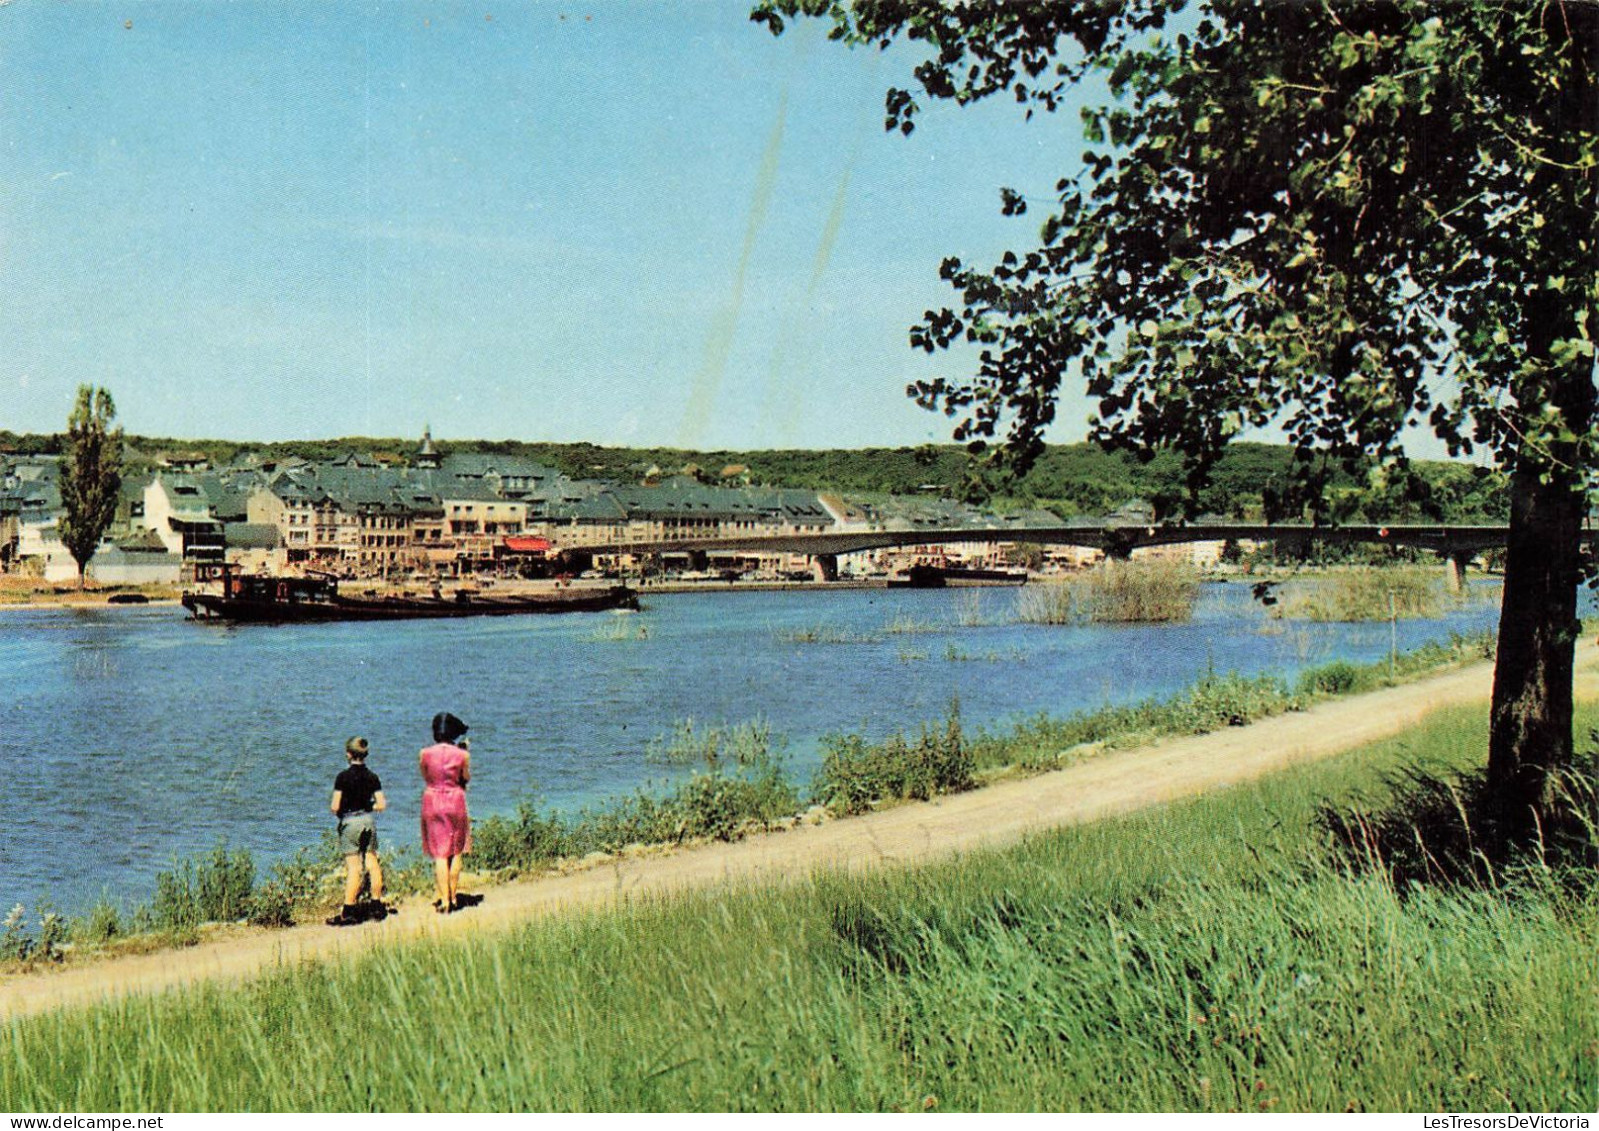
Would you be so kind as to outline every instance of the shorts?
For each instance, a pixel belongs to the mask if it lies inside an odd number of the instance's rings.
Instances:
[[[375,853],[378,848],[378,842],[374,812],[349,813],[338,820],[338,841],[341,854],[345,856]]]

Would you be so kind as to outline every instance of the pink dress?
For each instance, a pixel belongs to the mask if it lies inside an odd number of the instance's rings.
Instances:
[[[421,834],[424,853],[433,858],[457,856],[470,851],[470,827],[463,776],[467,755],[461,748],[447,743],[440,743],[421,750],[421,767],[426,784],[421,805]]]

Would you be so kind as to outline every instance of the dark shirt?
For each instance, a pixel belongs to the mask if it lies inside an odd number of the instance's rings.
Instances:
[[[340,794],[340,805],[337,815],[341,818],[350,814],[370,811],[373,807],[374,797],[382,788],[379,778],[363,764],[353,764],[336,776],[334,787]]]

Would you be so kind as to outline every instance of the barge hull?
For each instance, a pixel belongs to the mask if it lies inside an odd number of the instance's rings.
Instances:
[[[580,590],[532,597],[500,598],[474,597],[468,600],[409,598],[354,598],[338,596],[326,601],[280,601],[185,592],[181,603],[195,618],[254,623],[307,623],[356,620],[375,621],[588,612],[639,608],[636,591],[618,586],[600,590]]]

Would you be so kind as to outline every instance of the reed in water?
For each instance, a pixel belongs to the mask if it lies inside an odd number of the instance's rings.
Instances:
[[[1188,621],[1198,594],[1198,575],[1190,568],[1179,563],[1158,560],[1126,561],[1108,560],[1093,569],[1060,579],[1033,583],[1016,591],[1016,618],[1025,623],[1061,625],[1083,623],[1168,623]]]

